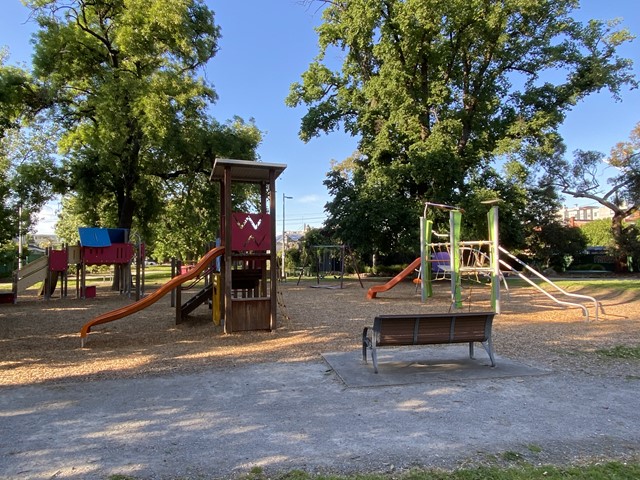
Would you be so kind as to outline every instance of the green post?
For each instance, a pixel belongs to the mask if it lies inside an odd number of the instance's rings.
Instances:
[[[422,282],[421,287],[421,301],[426,303],[426,299],[433,296],[432,287],[432,278],[431,265],[429,261],[430,257],[430,247],[432,236],[432,221],[421,217],[420,222],[421,248],[421,278]]]
[[[500,276],[499,253],[499,236],[498,223],[499,215],[497,206],[493,206],[487,214],[489,231],[489,237],[491,244],[490,264],[491,270],[491,302],[492,308],[495,313],[500,313]]]
[[[459,210],[452,210],[450,213],[450,249],[451,287],[452,305],[456,308],[462,308],[461,278],[460,271],[460,251],[459,247],[461,226],[461,219],[462,215]]]

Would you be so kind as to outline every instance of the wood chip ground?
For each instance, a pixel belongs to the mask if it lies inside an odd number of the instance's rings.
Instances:
[[[176,325],[174,313],[168,296],[147,309],[124,319],[95,327],[89,335],[85,348],[80,348],[79,331],[83,324],[95,316],[133,302],[130,298],[111,292],[107,284],[99,284],[96,298],[81,300],[73,296],[45,301],[34,292],[19,298],[18,304],[0,304],[0,386],[28,385],[79,380],[85,381],[192,372],[260,362],[294,362],[319,361],[323,352],[359,350],[363,326],[371,325],[375,314],[445,312],[449,310],[449,292],[447,282],[437,282],[434,298],[423,304],[413,284],[406,282],[372,300],[366,299],[366,288],[384,281],[369,278],[362,289],[357,281],[346,281],[344,289],[312,288],[312,283],[296,285],[295,281],[279,283],[285,308],[280,308],[277,330],[272,332],[246,332],[226,335],[212,322],[211,311],[205,306],[199,307],[185,324]],[[640,346],[640,296],[638,291],[609,288],[576,288],[574,292],[594,296],[602,302],[605,312],[595,321],[594,306],[587,303],[591,318],[587,323],[580,309],[558,306],[530,288],[518,287],[503,293],[502,312],[494,322],[494,345],[497,355],[542,367],[597,376],[618,376],[640,381],[640,362],[636,359],[613,359],[597,354],[597,350],[623,346]],[[477,311],[490,309],[488,288],[471,284],[464,289],[465,310]]]

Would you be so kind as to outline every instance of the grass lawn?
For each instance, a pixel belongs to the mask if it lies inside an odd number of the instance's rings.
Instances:
[[[569,290],[580,288],[601,289],[612,289],[622,291],[629,291],[640,290],[640,281],[637,279],[629,279],[622,277],[623,278],[599,279],[561,279],[555,278],[551,279],[555,284],[564,289]],[[509,287],[526,287],[530,285],[523,280],[516,277],[512,277],[507,279]],[[536,278],[530,278],[530,280],[544,288],[544,282]]]
[[[640,478],[640,463],[609,462],[605,463],[587,466],[560,467],[554,466],[533,466],[526,464],[513,467],[482,467],[452,471],[422,470],[418,469],[399,474],[362,474],[345,476],[309,474],[301,471],[293,471],[279,475],[266,475],[260,467],[253,468],[250,473],[240,478],[242,480],[384,480],[535,480],[539,479],[552,480],[580,479],[595,480],[635,480]],[[137,480],[136,477],[113,475],[108,480]],[[509,459],[509,452],[505,452],[504,457]]]

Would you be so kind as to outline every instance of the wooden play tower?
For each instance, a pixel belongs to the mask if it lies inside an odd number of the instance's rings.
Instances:
[[[255,330],[272,330],[276,328],[277,304],[276,209],[275,181],[287,165],[230,159],[216,159],[211,176],[212,180],[220,182],[221,188],[220,202],[221,230],[221,246],[225,247],[222,259],[220,288],[222,292],[220,306],[225,333]],[[239,183],[258,184],[260,191],[260,213],[233,212],[232,186]]]

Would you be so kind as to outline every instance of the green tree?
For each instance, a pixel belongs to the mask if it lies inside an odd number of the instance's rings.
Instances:
[[[4,47],[0,51],[0,243],[18,235],[18,217],[19,205],[27,214],[22,224],[25,229],[29,229],[31,218],[30,213],[36,213],[40,206],[47,200],[46,196],[51,193],[49,185],[44,181],[51,176],[51,155],[54,150],[47,134],[38,139],[38,134],[44,131],[42,124],[34,124],[26,131],[21,131],[20,127],[28,124],[43,103],[41,91],[35,87],[29,74],[19,67],[4,65],[8,54]]]
[[[374,255],[402,255],[415,256],[419,250],[419,236],[418,219],[420,206],[416,203],[409,205],[397,195],[401,182],[397,175],[395,179],[389,175],[367,175],[366,169],[367,161],[357,152],[343,162],[334,164],[324,183],[333,199],[324,207],[329,215],[325,223],[326,231],[340,243],[348,244],[362,255],[370,258]]]
[[[15,66],[4,65],[8,56],[6,47],[0,47],[0,139],[4,137],[7,130],[18,128],[25,121],[32,117],[48,103],[48,93],[36,84],[29,73],[25,69]]]
[[[581,229],[587,240],[587,246],[601,246],[612,248],[615,246],[614,238],[612,234],[612,222],[610,218],[606,218],[588,222],[578,227]]]
[[[608,158],[601,152],[576,150],[572,160],[568,160],[563,157],[557,158],[546,166],[550,183],[560,188],[562,192],[577,198],[586,198],[610,209],[613,213],[611,228],[615,250],[621,263],[626,263],[626,257],[640,258],[640,249],[639,230],[635,224],[625,223],[625,219],[640,211],[640,122],[632,130],[628,141],[618,143],[611,151]],[[616,168],[617,174],[607,179],[605,185],[600,181],[603,177],[602,170],[606,165]]]
[[[518,161],[511,161],[504,164],[500,170],[490,167],[475,171],[470,175],[467,183],[468,193],[460,202],[459,206],[464,209],[462,233],[464,239],[477,240],[488,238],[488,223],[487,216],[488,206],[482,203],[500,198],[499,209],[499,240],[501,245],[510,250],[522,250],[527,249],[528,231],[531,227],[525,217],[532,196],[530,190],[535,181],[529,169]]]
[[[100,212],[100,222],[123,228],[135,227],[144,234],[151,235],[150,227],[162,211],[166,192],[165,183],[191,176],[209,174],[214,157],[220,153],[221,134],[228,131],[208,116],[207,109],[216,99],[215,91],[201,78],[201,67],[216,54],[219,35],[213,12],[200,0],[102,0],[98,2],[86,0],[30,0],[25,3],[31,8],[40,28],[35,37],[34,75],[52,94],[51,115],[64,130],[60,144],[70,188],[78,198],[78,206],[88,211]]]
[[[67,194],[62,200],[61,205],[62,207],[54,228],[56,236],[63,242],[72,245],[77,245],[80,241],[78,228],[89,225],[98,225],[94,219],[87,218],[88,212],[80,206],[78,198],[71,194]]]
[[[526,243],[526,249],[533,257],[535,265],[542,269],[551,267],[558,271],[564,271],[575,258],[583,252],[587,245],[587,240],[580,228],[565,226],[555,214],[560,210],[561,202],[556,190],[545,182],[541,182],[528,190],[528,199],[527,207],[523,214],[523,228],[527,236]]]
[[[5,137],[0,140],[2,151],[10,163],[10,185],[14,195],[15,203],[20,204],[25,211],[29,212],[29,217],[35,217],[46,202],[53,198],[56,192],[63,188],[60,169],[57,157],[57,141],[59,137],[59,131],[55,124],[39,119],[30,122],[27,126],[6,131]]]
[[[626,30],[618,30],[615,22],[592,21],[584,25],[571,17],[572,10],[578,6],[577,0],[506,0],[498,3],[481,0],[346,0],[324,3],[323,23],[318,29],[320,53],[298,83],[293,84],[286,102],[291,106],[305,105],[308,109],[301,122],[300,136],[304,140],[341,128],[360,139],[358,172],[367,179],[356,182],[360,185],[384,185],[384,201],[371,206],[369,232],[387,228],[381,220],[396,214],[397,208],[416,213],[425,200],[458,205],[470,192],[471,175],[478,176],[497,159],[512,159],[530,165],[552,156],[563,147],[558,131],[567,111],[588,94],[607,88],[617,97],[623,84],[636,84],[631,73],[631,61],[617,57],[616,48],[632,38]],[[340,71],[331,70],[326,61],[338,49],[344,59]],[[391,221],[395,235],[403,236],[410,227]],[[352,189],[352,195],[371,195],[370,189]],[[340,180],[330,172],[330,188]],[[366,198],[356,200],[366,204]]]

